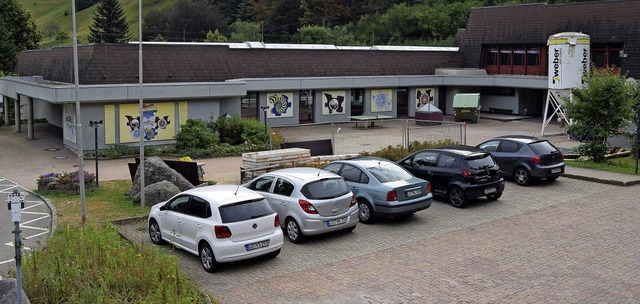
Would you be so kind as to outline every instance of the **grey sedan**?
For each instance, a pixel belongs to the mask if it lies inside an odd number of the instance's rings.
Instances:
[[[433,198],[429,181],[415,177],[403,168],[392,162],[383,158],[365,157],[348,160],[338,160],[324,166],[324,170],[330,171],[342,176],[355,194],[359,209],[359,220],[364,223],[372,223],[379,217],[391,217],[409,215],[421,210],[429,208]]]

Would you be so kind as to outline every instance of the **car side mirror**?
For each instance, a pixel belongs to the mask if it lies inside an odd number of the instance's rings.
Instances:
[[[168,208],[168,204],[166,204],[162,206],[158,209],[162,211],[169,209]]]

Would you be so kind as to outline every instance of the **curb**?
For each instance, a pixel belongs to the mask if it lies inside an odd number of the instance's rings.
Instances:
[[[565,173],[561,175],[564,177],[576,179],[581,180],[590,181],[599,183],[606,184],[621,186],[631,186],[633,185],[640,184],[640,179],[629,181],[609,180],[598,178],[580,175],[570,174],[565,172]]]

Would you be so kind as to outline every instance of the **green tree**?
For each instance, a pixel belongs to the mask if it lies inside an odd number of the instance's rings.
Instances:
[[[623,77],[615,73],[612,69],[605,68],[601,69],[594,69],[588,76],[584,87],[572,89],[573,99],[567,100],[564,105],[569,117],[576,122],[568,128],[579,135],[589,131],[593,136],[577,148],[581,154],[592,158],[593,162],[604,162],[608,148],[607,139],[615,135],[621,135],[632,119],[634,114],[633,105],[634,101],[632,85],[628,84]]]
[[[220,33],[217,28],[215,31],[216,32],[211,32],[211,29],[207,34],[205,40],[205,42],[228,42],[228,38]]]
[[[130,38],[128,33],[129,29],[124,12],[118,0],[102,0],[93,16],[93,25],[89,28],[90,30],[89,43],[126,43]]]
[[[217,29],[223,34],[227,34],[227,22],[225,17],[220,12],[219,7],[205,0],[177,0],[176,4],[172,7],[168,7],[161,10],[151,11],[144,17],[143,29],[146,39],[151,39],[160,34],[169,41],[204,41],[206,37],[207,33],[210,29]]]
[[[60,25],[57,23],[52,21],[45,24],[44,31],[47,35],[49,39],[50,39],[55,36],[59,31],[60,33]]]
[[[231,32],[230,37],[230,41],[233,42],[257,41],[261,41],[261,24],[256,22],[249,22],[238,20],[229,26]]]
[[[17,0],[0,0],[0,71],[10,72],[14,70],[18,54],[20,51],[37,48],[38,44],[42,37],[36,27],[35,23],[31,18],[30,14],[21,7]]]

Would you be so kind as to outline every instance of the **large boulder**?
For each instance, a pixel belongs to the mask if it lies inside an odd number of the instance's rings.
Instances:
[[[145,203],[152,205],[165,201],[169,199],[175,195],[181,192],[179,188],[172,183],[168,181],[161,181],[145,187],[144,191],[145,199]],[[140,192],[133,197],[133,202],[140,203],[140,196],[141,192]]]
[[[144,169],[145,187],[162,181],[167,181],[173,184],[181,191],[184,191],[195,187],[183,176],[175,170],[169,167],[163,160],[158,157],[151,157],[144,160]],[[132,187],[127,195],[132,198],[140,193],[140,171],[142,166],[139,166],[134,177],[134,181]]]

